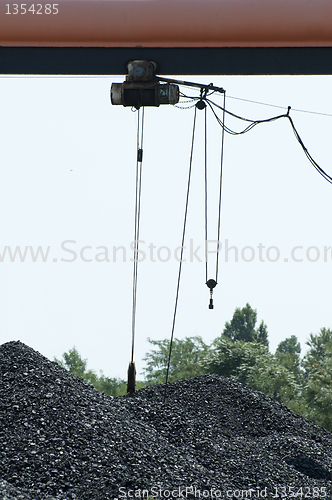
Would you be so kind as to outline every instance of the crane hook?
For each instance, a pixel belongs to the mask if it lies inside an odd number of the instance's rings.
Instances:
[[[216,287],[217,283],[214,279],[209,279],[206,283],[207,287],[210,289],[210,296],[209,309],[213,309],[214,308],[213,301],[213,289]]]

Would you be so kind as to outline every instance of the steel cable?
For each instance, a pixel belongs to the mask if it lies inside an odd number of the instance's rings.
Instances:
[[[183,224],[182,237],[180,257],[179,264],[177,284],[175,301],[171,334],[169,353],[166,374],[165,388],[164,395],[164,404],[166,400],[167,388],[172,348],[175,326],[176,317],[178,304],[180,283],[182,268],[183,255],[185,236],[187,219],[189,200],[191,178],[193,157],[195,135],[196,121],[197,109],[195,106],[193,125],[189,166],[186,197],[184,219]]]
[[[136,185],[135,208],[135,218],[134,241],[133,287],[132,325],[132,343],[131,360],[133,363],[134,357],[134,347],[135,339],[136,317],[137,295],[138,262],[139,237],[140,223],[141,201],[141,189],[142,171],[143,149],[144,114],[144,106],[142,109],[142,117],[141,115],[140,108],[137,112],[138,119],[137,120],[137,149],[136,172]]]

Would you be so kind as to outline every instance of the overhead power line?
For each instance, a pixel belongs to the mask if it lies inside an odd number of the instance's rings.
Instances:
[[[281,106],[273,104],[252,100],[247,99],[228,95],[227,97],[231,99],[238,100],[251,103],[270,107],[287,110],[289,108],[286,106]],[[332,114],[314,111],[300,109],[292,108],[292,112],[296,112],[305,113],[323,116],[332,117]]]
[[[209,98],[210,95],[215,93],[215,91],[206,94],[204,98],[205,101],[209,106],[218,123],[224,131],[231,135],[242,135],[248,132],[258,125],[265,123],[270,123],[282,119],[288,119],[290,123],[295,136],[302,148],[306,156],[312,165],[326,181],[332,184],[332,177],[323,170],[313,158],[310,154],[299,134],[296,128],[293,120],[290,115],[291,106],[288,106],[286,113],[267,118],[268,119],[253,120],[236,114],[230,111],[223,106],[221,106]],[[236,131],[225,125],[225,121],[218,116],[216,109],[221,110],[224,116],[225,113],[230,116],[238,120],[248,123],[246,127],[240,131]],[[182,93],[180,94],[187,99],[192,99],[194,102],[200,100],[202,97],[192,96],[188,96]]]

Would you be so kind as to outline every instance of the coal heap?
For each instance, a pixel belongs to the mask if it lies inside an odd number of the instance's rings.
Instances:
[[[0,346],[0,499],[5,500],[48,500],[52,499],[105,500],[119,498],[146,498],[148,493],[155,498],[273,498],[290,498],[297,492],[297,498],[331,498],[332,454],[332,434],[291,411],[280,403],[231,379],[209,375],[171,384],[167,388],[167,402],[163,405],[164,385],[151,386],[138,391],[134,397],[108,397],[22,343],[10,342]]]

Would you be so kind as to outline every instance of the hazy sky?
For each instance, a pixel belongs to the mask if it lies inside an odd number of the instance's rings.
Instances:
[[[132,268],[130,244],[133,238],[136,153],[136,114],[127,108],[111,106],[109,95],[110,84],[123,78],[109,76],[100,78],[0,77],[1,121],[1,172],[0,195],[1,228],[0,251],[0,333],[1,343],[18,339],[52,359],[74,346],[96,371],[103,370],[106,375],[125,378],[131,350]],[[199,113],[187,229],[186,248],[175,333],[176,337],[199,335],[208,343],[218,336],[236,308],[250,304],[267,324],[271,351],[287,336],[296,335],[304,346],[309,334],[331,326],[331,249],[323,251],[332,245],[331,227],[332,187],[311,167],[286,120],[259,126],[244,136],[225,136],[224,181],[219,282],[214,295],[215,310],[208,310],[209,293],[205,283],[204,263],[194,258],[190,263],[189,241],[203,260],[204,223],[203,113]],[[135,359],[139,374],[144,366],[142,358],[149,348],[146,338],[161,339],[170,338],[178,268],[175,258],[163,263],[157,257],[157,250],[164,245],[172,252],[180,245],[188,170],[193,111],[166,106],[155,109],[146,109],[145,118],[141,227],[142,250],[147,251],[147,259],[138,266],[138,291]],[[193,77],[191,81],[210,82],[224,87],[230,96],[332,115],[331,90],[332,77]],[[332,117],[292,111],[294,122],[308,150],[320,165],[332,176],[331,130]],[[220,128],[210,114],[209,121],[209,239],[216,239],[216,228],[220,138]],[[255,119],[266,118],[284,111],[228,98],[226,104],[231,111]],[[7,246],[14,251],[16,246],[49,249],[47,262],[32,262],[30,249],[24,262],[10,262]],[[225,244],[238,248],[238,263],[234,258],[236,250],[231,250],[225,263]],[[104,251],[107,246],[110,262],[99,262]],[[125,263],[121,249],[113,258],[113,246],[126,249]],[[242,125],[227,119],[227,125],[240,129]],[[151,243],[156,247],[151,261],[148,248]],[[161,249],[158,256],[167,258],[167,249]],[[296,246],[294,257],[302,262],[295,262],[290,255]],[[213,255],[208,265],[213,269]]]

